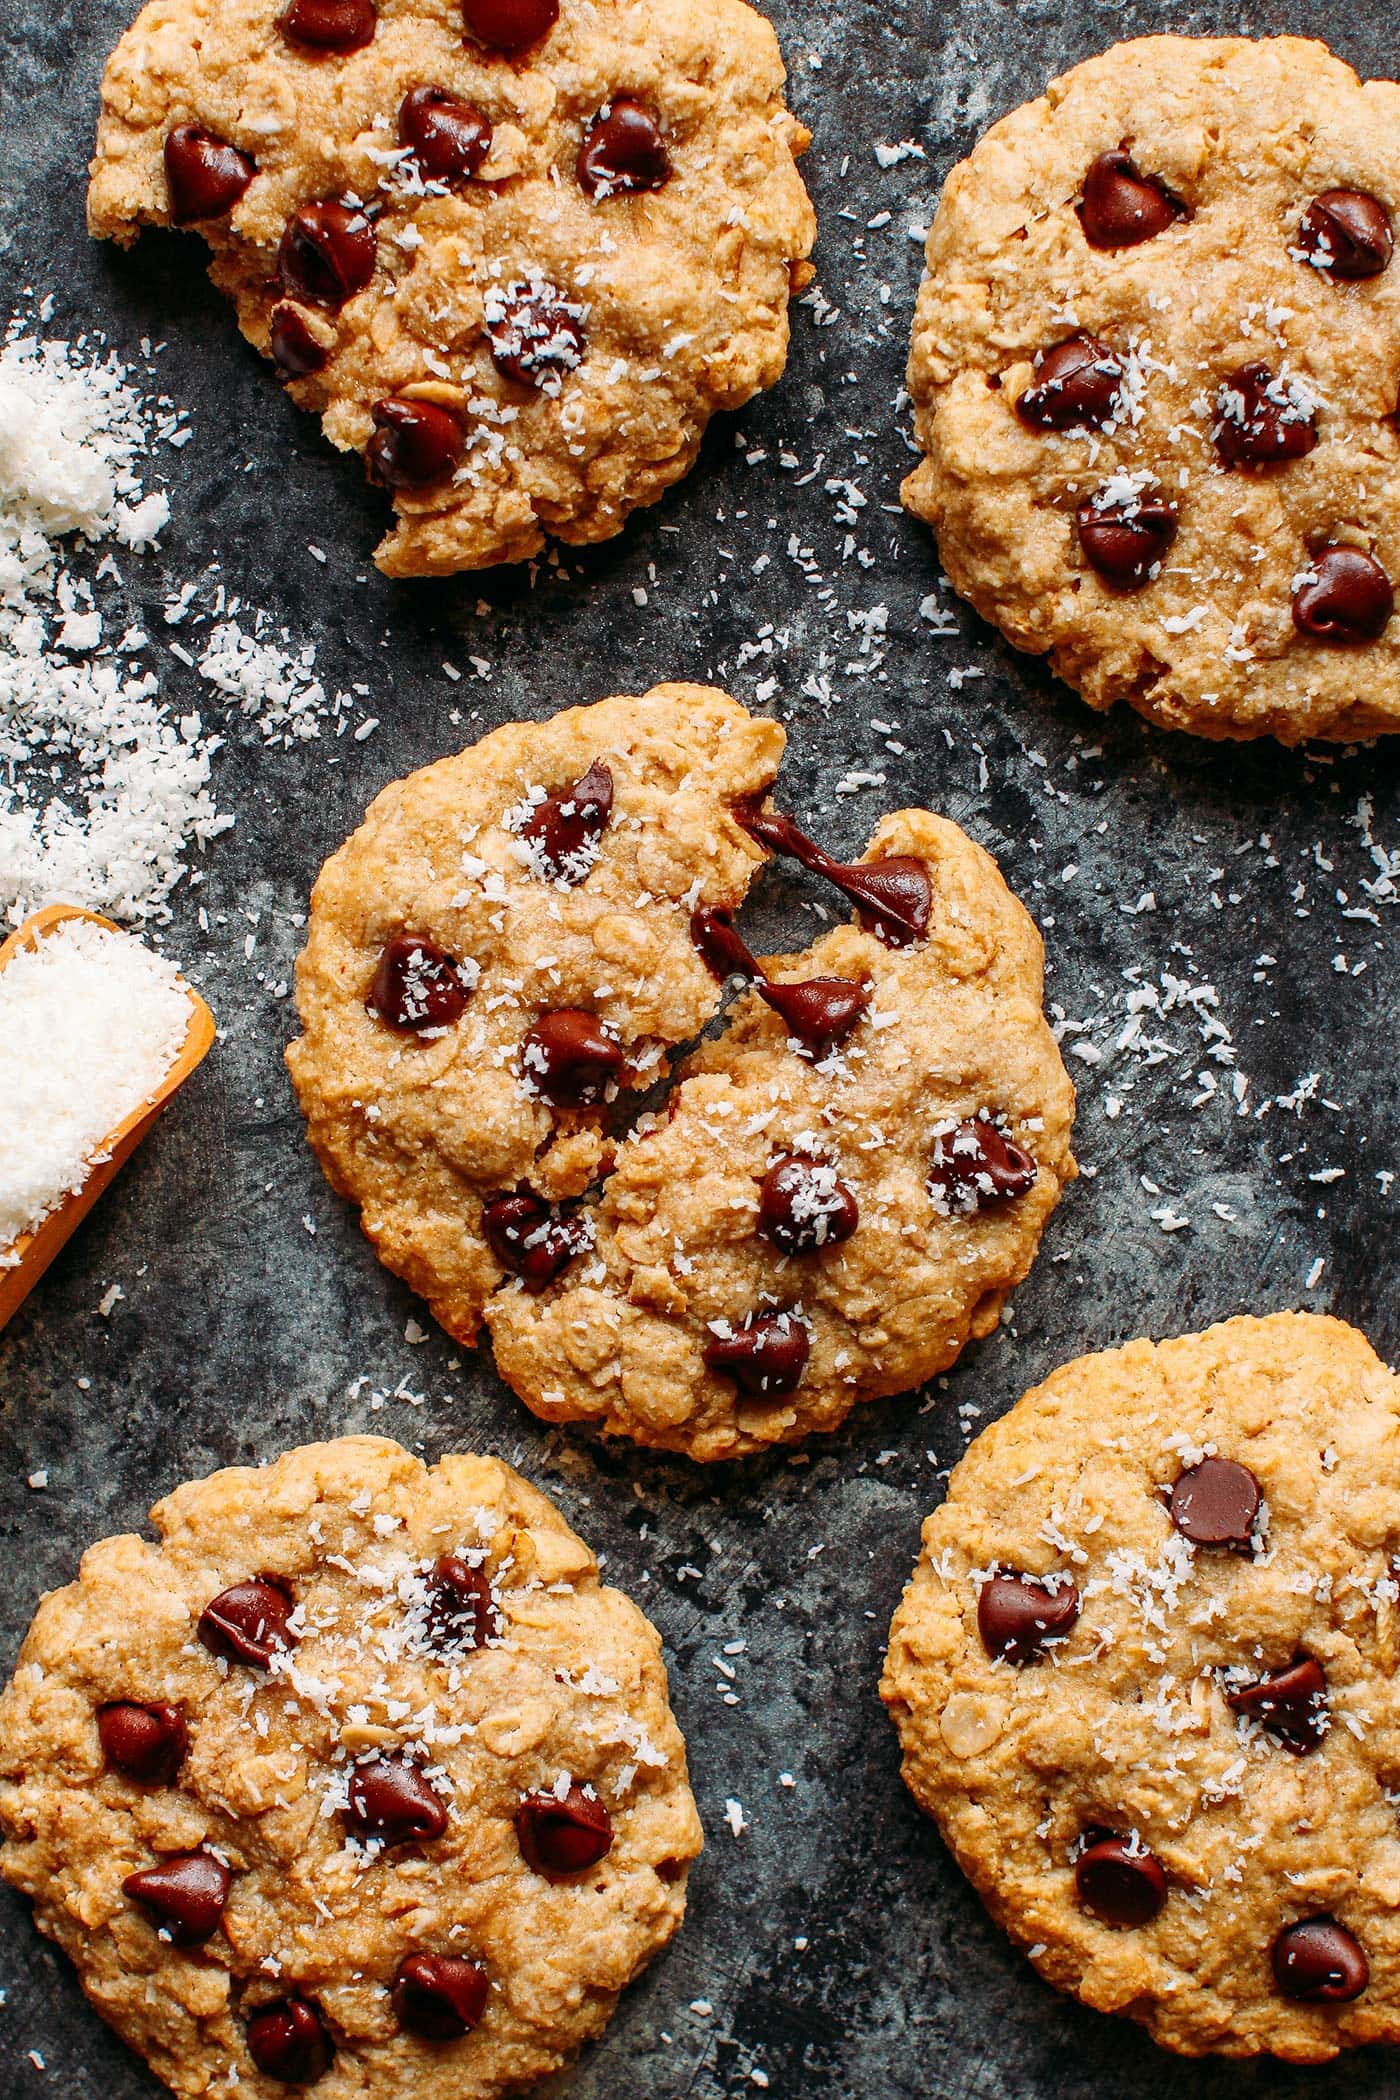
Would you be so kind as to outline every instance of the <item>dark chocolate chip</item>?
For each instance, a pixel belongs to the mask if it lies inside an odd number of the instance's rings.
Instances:
[[[968,1216],[1018,1198],[1034,1186],[1038,1172],[1034,1157],[1006,1136],[986,1114],[964,1120],[936,1136],[926,1183],[936,1208],[942,1215]]]
[[[365,211],[330,200],[303,205],[288,221],[279,246],[277,264],[279,282],[285,293],[306,303],[336,311],[373,280],[377,248],[375,230]]]
[[[1383,273],[1391,259],[1395,242],[1388,210],[1373,196],[1356,190],[1334,189],[1321,193],[1308,207],[1299,226],[1298,246],[1305,259],[1323,274],[1342,281],[1360,281]]]
[[[792,1312],[759,1311],[749,1314],[739,1326],[722,1335],[712,1333],[702,1352],[706,1367],[729,1376],[746,1396],[759,1398],[789,1393],[798,1385],[810,1355],[810,1339],[804,1323]]]
[[[319,2007],[296,1993],[258,2008],[248,2019],[245,2034],[248,2051],[256,2067],[266,2076],[285,2084],[311,2084],[329,2071],[335,2049]]]
[[[586,131],[577,164],[578,181],[586,194],[595,199],[617,194],[660,190],[672,174],[672,163],[658,125],[650,113],[634,99],[618,97],[594,118]]]
[[[787,855],[834,884],[855,903],[861,914],[874,923],[876,931],[892,945],[903,945],[926,936],[933,890],[926,866],[914,856],[891,856],[871,862],[840,864],[801,831],[788,816],[750,804],[736,806],[735,815],[748,834],[773,851]]]
[[[1087,242],[1098,250],[1117,250],[1135,246],[1163,232],[1185,213],[1184,205],[1159,179],[1141,173],[1126,151],[1119,149],[1101,154],[1087,170],[1078,214]]]
[[[1166,1875],[1158,1859],[1136,1840],[1111,1833],[1095,1838],[1080,1855],[1074,1870],[1079,1906],[1106,1924],[1121,1929],[1139,1928],[1151,1922],[1162,1909],[1167,1893]]]
[[[428,1634],[433,1645],[441,1649],[468,1652],[485,1646],[499,1632],[499,1621],[485,1567],[474,1567],[456,1555],[443,1555],[435,1562],[429,1579]]]
[[[690,938],[702,960],[714,976],[722,981],[734,976],[753,982],[762,980],[763,973],[756,959],[734,926],[733,913],[727,908],[702,906],[693,911],[690,923]]]
[[[200,1641],[213,1655],[260,1669],[267,1669],[275,1653],[289,1651],[297,1641],[288,1624],[296,1603],[290,1585],[275,1577],[263,1576],[238,1583],[219,1593],[204,1609],[196,1626]]]
[[[734,927],[732,913],[721,907],[700,907],[691,915],[690,937],[706,966],[721,980],[735,975],[757,984],[761,996],[782,1019],[790,1035],[812,1050],[824,1050],[847,1037],[869,1007],[870,993],[865,983],[833,977],[791,982],[770,981]]]
[[[1078,541],[1089,565],[1110,588],[1126,592],[1139,590],[1151,581],[1178,533],[1178,520],[1174,509],[1162,496],[1139,491],[1125,497],[1101,491],[1077,509]]]
[[[171,222],[179,227],[224,215],[241,199],[257,170],[252,158],[200,125],[186,124],[173,128],[164,141],[164,160]]]
[[[537,278],[488,289],[484,305],[485,327],[493,361],[504,375],[520,384],[557,394],[563,375],[576,369],[583,360],[586,346],[585,310],[553,285]]]
[[[536,1294],[549,1286],[577,1256],[593,1245],[593,1231],[588,1215],[577,1211],[564,1211],[525,1187],[493,1198],[483,1206],[482,1221],[486,1239],[502,1268],[521,1278],[528,1290]]]
[[[1020,1666],[1041,1660],[1047,1643],[1067,1636],[1079,1616],[1080,1602],[1076,1586],[1064,1579],[1051,1588],[1039,1579],[1025,1573],[997,1571],[983,1584],[978,1597],[977,1616],[980,1637],[988,1655]]]
[[[545,1100],[559,1107],[580,1107],[598,1102],[624,1067],[623,1052],[615,1037],[589,1011],[565,1008],[545,1012],[527,1036],[522,1051],[522,1075]]]
[[[270,319],[270,346],[277,375],[284,383],[312,375],[322,370],[328,361],[329,353],[312,332],[305,317],[295,305],[283,301],[273,307]]]
[[[286,40],[312,52],[343,55],[365,48],[374,39],[378,16],[372,0],[292,0],[277,18],[277,26]]]
[[[189,1749],[188,1729],[180,1706],[171,1704],[117,1701],[103,1705],[96,1714],[99,1738],[106,1765],[134,1783],[157,1786],[172,1786]]]
[[[1170,1515],[1173,1526],[1186,1538],[1196,1545],[1249,1549],[1262,1498],[1258,1482],[1246,1467],[1230,1459],[1209,1455],[1180,1474],[1173,1487],[1170,1500]]]
[[[514,1822],[520,1849],[528,1865],[551,1881],[562,1880],[592,1868],[608,1853],[614,1839],[611,1818],[603,1802],[573,1785],[562,1798],[550,1791],[532,1793],[521,1799]]]
[[[785,1255],[801,1255],[840,1245],[856,1231],[860,1214],[855,1196],[829,1164],[806,1155],[789,1153],[776,1160],[766,1173],[760,1187],[759,1231]]]
[[[1337,545],[1325,548],[1309,563],[1309,576],[1295,591],[1291,610],[1296,629],[1306,637],[1344,645],[1364,644],[1380,638],[1395,610],[1394,591],[1387,573],[1373,557],[1351,546]]]
[[[399,143],[410,149],[423,175],[441,183],[472,177],[489,156],[494,131],[490,120],[473,105],[441,85],[423,84],[408,91],[400,106],[398,121]]]
[[[1274,1941],[1271,1956],[1274,1978],[1281,1993],[1292,2000],[1346,2004],[1363,1994],[1369,1982],[1369,1962],[1359,1942],[1349,1930],[1328,1915],[1319,1915],[1285,1928]]]
[[[383,1022],[408,1032],[448,1027],[461,1017],[470,995],[458,963],[431,939],[403,933],[391,939],[380,954],[368,1007]]]
[[[202,1849],[164,1859],[155,1865],[126,1876],[122,1892],[146,1906],[178,1945],[197,1945],[206,1942],[220,1926],[233,1878],[229,1869],[209,1851]]]
[[[349,1833],[362,1840],[378,1840],[390,1845],[440,1838],[447,1826],[447,1811],[440,1797],[419,1770],[402,1756],[394,1755],[356,1766],[351,1774],[344,1820]]]
[[[490,1988],[488,1970],[480,1963],[455,1955],[415,1954],[406,1958],[399,1966],[392,1992],[392,2002],[400,2029],[427,2041],[446,2042],[467,2035],[478,2025],[486,2006]]]
[[[460,418],[445,407],[433,403],[388,396],[375,402],[370,410],[376,428],[365,453],[370,477],[386,487],[415,489],[430,486],[449,477],[460,463],[465,447],[465,432]]]
[[[1014,404],[1020,421],[1035,429],[1060,431],[1083,428],[1099,429],[1114,418],[1125,373],[1121,359],[1105,341],[1081,331],[1045,351],[1037,366],[1035,378]]]
[[[1329,1709],[1325,1671],[1315,1658],[1299,1656],[1286,1668],[1269,1673],[1255,1682],[1225,1692],[1231,1710],[1257,1720],[1265,1730],[1295,1755],[1306,1755],[1319,1747],[1328,1728]]]
[[[1317,443],[1316,412],[1311,403],[1288,382],[1276,377],[1267,363],[1253,362],[1234,371],[1218,388],[1212,437],[1220,457],[1231,467],[1269,465],[1293,461],[1310,453]]]
[[[462,0],[463,19],[468,33],[493,50],[514,54],[542,38],[559,19],[559,0]]]
[[[595,759],[583,775],[543,798],[520,827],[518,835],[535,846],[534,864],[551,879],[573,885],[584,879],[591,868],[594,850],[612,815],[614,788],[612,772],[604,762]]]

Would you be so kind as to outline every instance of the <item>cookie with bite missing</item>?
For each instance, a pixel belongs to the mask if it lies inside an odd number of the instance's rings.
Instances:
[[[1127,2013],[1170,2050],[1320,2062],[1349,2047],[1400,2039],[1400,1689],[1400,1383],[1358,1332],[1331,1318],[1283,1314],[1239,1319],[1158,1346],[1144,1340],[1065,1365],[974,1441],[924,1528],[922,1554],[893,1622],[881,1691],[903,1744],[905,1778],[990,1910],[1050,1982],[1100,2010]]]
[[[93,2004],[176,2094],[255,2100],[302,2089],[336,2100],[488,2100],[554,2072],[607,2023],[621,1990],[678,1929],[701,1835],[655,1630],[620,1591],[600,1585],[595,1558],[546,1498],[496,1459],[449,1455],[431,1470],[387,1439],[357,1437],[291,1451],[266,1469],[235,1468],[177,1489],[151,1512],[158,1539],[110,1538],[86,1552],[77,1582],[44,1598],[0,1704],[0,1873],[34,1900],[36,1923],[68,1953]]]
[[[1400,85],[1365,82],[1315,41],[1157,36],[1114,45],[996,124],[949,177],[929,234],[908,372],[922,461],[903,484],[905,506],[933,526],[950,581],[1019,648],[1039,654],[1096,709],[1124,701],[1153,722],[1214,738],[1365,738],[1400,727],[1400,628],[1393,591],[1400,574],[1400,263],[1393,258],[1400,199]]]
[[[390,576],[442,574],[537,556],[550,536],[573,544],[605,539],[690,470],[711,414],[736,408],[780,377],[787,355],[789,298],[808,281],[816,221],[795,164],[810,136],[783,104],[784,71],[773,28],[743,0],[219,0],[151,0],[107,62],[88,206],[91,232],[128,244],[146,224],[192,227],[212,249],[211,276],[235,303],[240,328],[339,449],[359,451],[398,515],[375,559]]]

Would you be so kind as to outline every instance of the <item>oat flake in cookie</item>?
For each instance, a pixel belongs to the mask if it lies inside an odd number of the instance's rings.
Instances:
[[[1318,42],[1160,37],[1121,44],[1052,83],[1045,96],[1002,119],[950,175],[929,235],[908,376],[923,462],[904,482],[905,505],[935,528],[950,581],[1019,648],[1040,654],[1097,709],[1124,701],[1155,722],[1211,737],[1362,738],[1400,727],[1400,621],[1392,617],[1400,566],[1400,263],[1392,258],[1400,192],[1400,86],[1359,80]]]
[[[0,1872],[34,1900],[37,1923],[69,1954],[94,2005],[177,2094],[269,2100],[293,2087],[345,2100],[486,2100],[553,2072],[605,2026],[621,1990],[680,1925],[687,1870],[702,1841],[655,1631],[625,1596],[599,1584],[596,1560],[545,1498],[498,1460],[449,1455],[431,1470],[386,1439],[352,1438],[290,1452],[266,1470],[233,1469],[178,1489],[151,1513],[160,1544],[120,1536],[88,1550],[77,1582],[42,1602],[0,1706]]]
[[[129,243],[144,224],[191,226],[211,245],[213,278],[236,303],[240,327],[337,447],[360,450],[399,514],[376,559],[389,575],[443,574],[537,555],[550,535],[574,544],[607,538],[690,469],[708,419],[777,381],[787,358],[789,294],[807,282],[815,219],[794,163],[809,136],[782,104],[784,71],[772,27],[742,0],[278,0],[153,0],[108,62],[87,213],[93,233]]]
[[[1319,2062],[1350,2046],[1400,2039],[1400,1764],[1400,1385],[1358,1332],[1331,1318],[1283,1314],[1239,1319],[1158,1346],[1142,1341],[1065,1365],[977,1439],[951,1477],[947,1501],[924,1525],[922,1554],[892,1625],[882,1693],[902,1738],[905,1778],[991,1911],[1050,1981],[1098,2009],[1129,2014],[1172,2050]]]

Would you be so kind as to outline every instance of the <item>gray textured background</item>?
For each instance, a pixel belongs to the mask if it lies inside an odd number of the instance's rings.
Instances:
[[[317,643],[327,684],[370,683],[382,726],[368,742],[277,753],[235,742],[218,764],[217,793],[239,824],[204,861],[205,940],[185,891],[170,936],[227,1031],[217,1051],[0,1341],[0,1522],[7,1542],[0,1653],[8,1666],[40,1589],[68,1580],[89,1538],[131,1527],[174,1481],[344,1429],[384,1429],[429,1454],[464,1444],[499,1451],[552,1493],[663,1628],[709,1841],[683,1935],[640,1985],[568,2087],[575,2100],[713,2100],[752,2091],[755,2065],[784,2100],[1089,2100],[1120,2094],[1377,2096],[1397,2090],[1393,2060],[1375,2051],[1323,2072],[1176,2064],[1132,2029],[1058,2001],[995,1932],[899,1784],[895,1741],[874,1696],[885,1626],[968,1420],[992,1418],[1065,1357],[1138,1334],[1182,1331],[1243,1308],[1327,1307],[1360,1324],[1389,1359],[1400,1341],[1391,1283],[1396,967],[1368,839],[1400,845],[1396,755],[1217,750],[1094,716],[960,609],[961,634],[939,639],[918,613],[938,574],[928,536],[891,508],[908,458],[897,401],[923,225],[942,177],[986,123],[1116,36],[1154,29],[1319,32],[1366,74],[1394,65],[1384,0],[1189,8],[1057,0],[847,0],[827,11],[777,3],[796,109],[816,132],[806,171],[821,214],[820,281],[841,319],[820,329],[803,310],[785,383],[711,436],[696,475],[616,542],[552,575],[395,588],[367,567],[382,504],[268,381],[205,280],[196,239],[151,235],[127,257],[86,241],[82,186],[102,57],[128,17],[123,0],[2,0],[0,268],[12,296],[55,294],[54,334],[100,328],[125,355],[162,338],[161,383],[194,417],[196,440],[164,461],[176,517],[161,555],[123,565],[157,632],[164,588],[217,562],[227,584]],[[872,1406],[806,1454],[705,1471],[543,1431],[496,1380],[486,1353],[457,1362],[441,1334],[409,1347],[410,1295],[379,1267],[304,1147],[281,1063],[295,925],[317,867],[385,781],[462,744],[480,726],[673,676],[714,677],[751,702],[762,678],[794,733],[785,796],[833,844],[854,850],[884,807],[926,799],[990,848],[1047,929],[1050,998],[1104,1056],[1075,1059],[1084,1178],[1068,1195],[1007,1326],[928,1396]],[[157,2085],[87,2010],[73,1979],[8,1895],[0,1899],[0,2090],[18,2100],[151,2100]],[[1249,1088],[1242,1115],[1199,1033],[1203,1004],[1145,1018],[1168,1050],[1153,1061],[1115,1050],[1131,972],[1211,986]],[[812,888],[772,873],[754,905],[755,945],[801,923]],[[872,147],[908,137],[928,156],[882,172]],[[173,659],[165,690],[181,709],[209,698]],[[848,524],[826,478],[850,479],[869,501]],[[731,1706],[710,1658],[742,1637]],[[451,687],[439,665],[489,658],[492,676]],[[863,659],[849,613],[889,612]],[[885,773],[885,785],[836,795],[850,769]],[[370,1401],[404,1379],[425,1405]],[[723,1819],[731,1795],[751,1821],[736,1841]],[[829,706],[802,692],[814,671],[831,683]],[[105,1320],[97,1305],[112,1282],[126,1294]],[[768,623],[773,653],[740,659]]]

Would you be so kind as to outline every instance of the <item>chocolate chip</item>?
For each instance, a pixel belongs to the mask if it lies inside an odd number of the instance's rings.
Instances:
[[[1383,272],[1391,259],[1394,243],[1391,221],[1386,208],[1374,196],[1354,190],[1334,189],[1321,193],[1306,210],[1299,227],[1298,246],[1304,258],[1324,275],[1343,281],[1365,280]]]
[[[370,478],[389,488],[422,488],[444,480],[454,472],[465,450],[465,432],[459,417],[436,403],[387,396],[373,403],[371,414],[376,428],[365,453]]]
[[[383,1022],[407,1032],[443,1028],[454,1024],[464,1010],[470,993],[459,964],[431,939],[403,933],[391,939],[383,949],[374,976],[368,1008]]]
[[[489,119],[471,103],[440,85],[424,84],[411,89],[404,97],[399,109],[398,130],[400,144],[410,149],[424,177],[447,183],[474,175],[489,156],[494,130]]]
[[[312,2084],[326,2073],[333,2059],[334,2047],[319,2006],[295,1994],[261,2007],[250,2016],[244,2033],[253,2064],[266,2076],[285,2084]]]
[[[1249,1549],[1262,1498],[1257,1480],[1246,1467],[1230,1459],[1210,1455],[1181,1473],[1172,1488],[1169,1513],[1174,1526],[1183,1536],[1196,1545]]]
[[[434,1647],[469,1652],[485,1646],[499,1632],[499,1621],[485,1568],[475,1567],[456,1555],[443,1555],[435,1562],[429,1579],[428,1634]]]
[[[810,1339],[805,1325],[793,1312],[757,1311],[749,1314],[739,1326],[721,1334],[712,1333],[702,1352],[705,1366],[730,1376],[743,1393],[751,1397],[765,1397],[789,1393],[798,1385],[810,1355]]]
[[[349,1833],[362,1840],[377,1840],[389,1845],[440,1838],[447,1826],[447,1811],[440,1797],[417,1768],[397,1754],[354,1767],[350,1777],[344,1820]]]
[[[1369,1982],[1369,1964],[1360,1943],[1348,1929],[1328,1915],[1319,1915],[1285,1928],[1274,1941],[1271,1957],[1274,1978],[1281,1993],[1292,2000],[1346,2004],[1363,1994]]]
[[[558,20],[560,0],[462,0],[463,17],[468,33],[490,48],[507,53],[520,51],[544,36]]]
[[[309,376],[323,369],[328,361],[329,353],[312,332],[305,317],[295,305],[283,301],[273,307],[270,319],[270,346],[278,379],[285,382]]]
[[[1035,378],[1014,404],[1020,421],[1035,429],[1062,431],[1083,428],[1099,429],[1113,419],[1119,406],[1119,393],[1126,371],[1115,351],[1102,340],[1082,330],[1044,352],[1037,365]]]
[[[202,1849],[168,1858],[124,1878],[122,1892],[149,1908],[174,1942],[183,1946],[205,1943],[219,1927],[233,1880],[230,1870],[209,1851]]]
[[[107,1767],[136,1783],[157,1786],[172,1786],[188,1751],[188,1731],[181,1707],[172,1704],[117,1701],[102,1705],[97,1714],[98,1735]]]
[[[373,40],[378,17],[372,0],[291,0],[278,19],[276,24],[286,40],[312,51],[342,55],[364,48]]]
[[[616,194],[660,190],[672,174],[672,163],[658,125],[649,112],[633,99],[618,97],[595,117],[586,131],[577,164],[579,184],[591,198],[604,198]]]
[[[1130,495],[1113,494],[1110,485],[1080,506],[1076,515],[1079,543],[1088,563],[1108,586],[1119,591],[1137,591],[1151,581],[1177,535],[1178,523],[1175,509],[1159,495],[1136,491]]]
[[[1038,1171],[1034,1157],[1006,1136],[987,1114],[980,1114],[936,1135],[926,1182],[936,1210],[944,1216],[968,1216],[1018,1198],[1034,1186]]]
[[[831,977],[794,982],[769,982],[760,988],[762,997],[781,1017],[789,1033],[810,1050],[823,1051],[845,1039],[867,1011],[871,995],[868,986],[857,981]]]
[[[531,862],[547,877],[572,886],[585,878],[591,867],[597,843],[608,825],[613,807],[614,786],[612,773],[606,764],[595,759],[583,775],[544,797],[520,826],[518,835],[535,847]]]
[[[1291,610],[1296,629],[1306,637],[1344,645],[1362,644],[1379,639],[1395,610],[1394,591],[1387,573],[1374,558],[1351,546],[1327,546],[1310,563],[1308,576],[1295,591]]]
[[[371,221],[364,211],[329,200],[305,204],[288,221],[279,246],[277,261],[278,279],[284,292],[301,301],[336,311],[372,281],[376,259],[376,237]]]
[[[932,887],[925,863],[912,856],[890,856],[876,861],[845,864],[837,862],[783,814],[746,803],[735,808],[736,819],[749,834],[771,850],[788,856],[827,880],[847,895],[887,942],[898,946],[925,937],[932,901]]]
[[[1236,370],[1221,384],[1216,397],[1216,420],[1211,433],[1219,456],[1231,467],[1269,465],[1293,461],[1310,453],[1317,443],[1315,407],[1294,383],[1277,378],[1265,362],[1253,362]]]
[[[585,1213],[563,1211],[524,1186],[515,1192],[490,1199],[483,1207],[482,1220],[485,1237],[502,1268],[519,1277],[532,1294],[545,1290],[577,1256],[593,1244],[593,1228]]]
[[[164,143],[164,161],[171,223],[182,226],[224,215],[240,200],[256,173],[255,160],[200,125],[186,124],[172,128]]]
[[[576,1107],[597,1103],[624,1066],[623,1052],[616,1039],[590,1012],[568,1008],[544,1012],[525,1040],[522,1052],[522,1074],[541,1097],[555,1106]]]
[[[1139,1928],[1151,1922],[1163,1907],[1167,1891],[1166,1876],[1157,1858],[1136,1840],[1111,1833],[1097,1838],[1079,1856],[1074,1874],[1079,1905],[1104,1923],[1119,1929]]]
[[[1226,1699],[1232,1710],[1257,1720],[1265,1730],[1295,1755],[1305,1755],[1319,1747],[1327,1730],[1329,1711],[1325,1672],[1314,1658],[1299,1655],[1284,1669],[1267,1674],[1254,1683],[1227,1690]]]
[[[592,1868],[608,1853],[613,1841],[612,1821],[603,1802],[573,1785],[562,1798],[550,1791],[532,1793],[521,1799],[514,1822],[520,1849],[528,1865],[551,1881],[558,1881]]]
[[[978,1598],[977,1615],[980,1638],[988,1655],[1020,1666],[1041,1660],[1046,1644],[1067,1635],[1079,1617],[1080,1601],[1076,1587],[1065,1579],[1050,1587],[1039,1579],[1025,1573],[998,1571],[983,1583]]]
[[[392,1992],[393,2009],[402,2030],[429,2041],[444,2042],[460,2038],[475,2029],[484,2012],[490,1988],[488,1970],[478,1962],[454,1955],[415,1954],[406,1958],[399,1966]]]
[[[197,1635],[210,1654],[261,1669],[268,1669],[274,1653],[290,1651],[297,1641],[288,1624],[296,1602],[291,1586],[278,1577],[262,1576],[232,1586],[217,1595],[205,1608],[198,1621]]]
[[[731,911],[726,908],[701,906],[692,913],[689,930],[691,940],[702,960],[713,975],[722,981],[735,975],[749,981],[761,980],[763,974],[756,959],[735,928]]]
[[[1126,152],[1120,149],[1100,154],[1087,171],[1077,213],[1087,241],[1098,250],[1117,250],[1134,246],[1163,232],[1184,214],[1185,207],[1159,179],[1143,175]]]
[[[484,303],[484,321],[493,361],[504,375],[520,384],[557,394],[564,374],[574,370],[582,363],[586,345],[585,308],[569,300],[558,288],[538,277],[488,289]]]
[[[859,1223],[859,1209],[853,1193],[828,1163],[802,1154],[788,1153],[773,1163],[760,1184],[759,1231],[785,1255],[801,1255],[838,1245],[851,1237]]]

